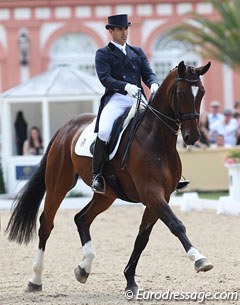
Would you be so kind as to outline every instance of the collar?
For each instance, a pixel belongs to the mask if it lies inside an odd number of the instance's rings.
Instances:
[[[110,42],[119,49],[126,55],[126,43],[123,45],[121,45],[113,41]]]

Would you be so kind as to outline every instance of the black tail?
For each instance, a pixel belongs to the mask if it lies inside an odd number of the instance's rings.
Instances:
[[[15,241],[22,244],[23,242],[27,244],[31,240],[33,236],[36,231],[36,221],[38,212],[41,202],[46,190],[45,183],[45,176],[47,157],[51,146],[53,142],[56,137],[58,132],[57,132],[50,142],[44,155],[36,171],[24,187],[17,196],[13,204],[13,211],[5,232],[9,233],[9,237],[8,237],[10,241]]]

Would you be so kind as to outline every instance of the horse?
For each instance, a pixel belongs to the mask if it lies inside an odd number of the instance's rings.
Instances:
[[[121,162],[129,135],[129,126],[125,130],[118,150],[114,158],[110,162],[124,192],[128,196],[129,201],[142,203],[145,207],[140,225],[131,256],[124,270],[127,284],[125,290],[135,295],[139,289],[135,279],[135,272],[141,254],[146,246],[155,223],[159,218],[180,241],[189,259],[193,261],[197,272],[205,272],[213,268],[212,263],[192,245],[186,234],[186,228],[173,212],[169,205],[170,195],[174,192],[181,177],[182,169],[181,161],[176,148],[177,137],[179,130],[186,145],[192,145],[200,138],[199,127],[199,116],[201,102],[205,92],[200,76],[205,74],[209,70],[211,63],[198,67],[188,66],[182,61],[169,72],[150,102],[145,105],[144,115],[136,131],[129,150],[128,161],[124,169],[121,169]],[[40,226],[38,232],[39,241],[37,255],[33,265],[33,277],[28,281],[27,291],[41,291],[43,264],[46,244],[54,225],[54,219],[57,211],[67,192],[73,188],[79,176],[89,186],[92,178],[92,159],[89,157],[77,156],[74,149],[78,138],[83,131],[94,119],[95,115],[90,113],[86,113],[75,116],[59,129],[50,142],[35,173],[30,179],[20,194],[16,197],[11,216],[6,229],[9,240],[27,244],[32,238],[36,230],[36,222],[41,201],[46,193],[43,211],[40,216]],[[90,227],[96,216],[108,209],[118,196],[107,181],[106,194],[94,193],[89,203],[75,215],[74,220],[78,230],[82,246],[83,258],[74,271],[76,279],[81,283],[85,283],[91,271],[93,259],[95,255],[90,233]]]

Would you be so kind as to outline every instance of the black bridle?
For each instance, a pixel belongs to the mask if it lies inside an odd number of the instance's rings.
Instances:
[[[173,132],[176,134],[178,134],[180,128],[183,121],[195,119],[199,119],[199,112],[196,111],[196,98],[194,98],[194,112],[187,113],[181,115],[179,112],[177,100],[177,86],[179,81],[183,81],[197,86],[200,91],[199,84],[200,78],[195,79],[193,80],[177,76],[175,79],[174,87],[172,97],[173,95],[174,114],[174,118],[171,117],[157,110],[151,106],[152,101],[154,96],[152,95],[150,99],[149,103],[145,103],[145,107],[151,111],[159,120]],[[176,127],[172,127],[173,124]]]

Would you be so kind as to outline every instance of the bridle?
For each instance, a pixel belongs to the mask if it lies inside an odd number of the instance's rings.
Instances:
[[[145,107],[151,111],[161,122],[173,132],[178,135],[179,130],[181,127],[183,121],[190,120],[194,120],[192,119],[198,120],[200,115],[196,110],[196,101],[197,99],[201,99],[203,95],[203,90],[201,90],[200,85],[200,78],[198,77],[199,78],[193,80],[177,76],[175,79],[172,96],[174,108],[174,118],[171,117],[157,110],[153,107],[151,105],[154,96],[151,96],[150,99],[149,103],[144,103]],[[177,86],[179,81],[183,81],[189,83],[198,87],[198,92],[195,98],[194,99],[194,111],[189,113],[183,114],[181,115],[179,112],[177,98]],[[174,125],[176,127],[171,127]]]

